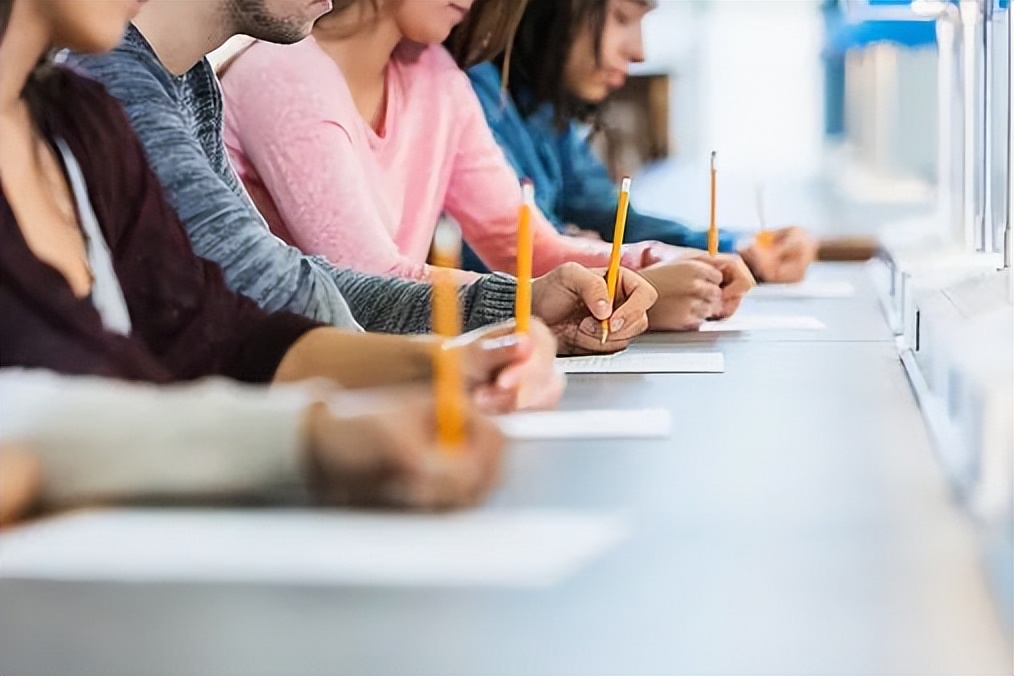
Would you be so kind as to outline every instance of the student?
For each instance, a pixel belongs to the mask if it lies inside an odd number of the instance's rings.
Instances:
[[[357,327],[384,333],[424,333],[430,331],[430,286],[336,268],[322,258],[305,255],[272,235],[228,164],[222,137],[222,102],[218,82],[205,55],[236,34],[248,34],[266,41],[286,43],[306,37],[315,19],[329,8],[326,3],[292,3],[285,0],[203,0],[196,2],[149,0],[126,32],[123,42],[109,54],[72,54],[68,61],[87,70],[123,103],[150,162],[199,255],[222,266],[228,285],[270,311],[286,310],[341,327]],[[551,326],[563,353],[617,351],[647,326],[646,313],[656,292],[636,275],[624,273],[625,303],[616,310],[625,327],[604,346],[599,345],[596,321],[610,315],[600,305],[607,293],[601,276],[574,265],[554,269],[533,284],[533,312]],[[510,318],[514,309],[515,280],[503,275],[484,276],[461,290],[466,331]]]
[[[430,276],[426,256],[440,213],[447,212],[460,223],[466,240],[493,270],[514,272],[520,185],[492,137],[467,79],[440,44],[474,3],[460,0],[386,2],[344,0],[316,23],[310,38],[289,47],[257,41],[232,60],[221,79],[226,102],[226,144],[237,171],[275,233],[308,253],[323,255],[337,264],[373,273],[423,280]],[[600,267],[608,261],[610,244],[564,237],[537,213],[534,222],[534,267],[537,275],[567,260]],[[468,15],[470,23],[498,28],[478,33],[466,49],[481,57],[494,52],[520,6],[515,0],[480,0]],[[684,256],[683,251],[655,243],[625,245],[624,265],[635,270]],[[678,265],[646,273],[666,303],[669,299],[666,285],[695,279],[708,288],[707,266]],[[739,275],[726,294],[743,293],[752,281],[744,271],[728,265],[723,272]],[[679,326],[656,326],[652,328],[681,328],[705,317],[684,317]],[[707,317],[721,310],[709,307]]]
[[[531,342],[512,335],[494,342],[471,339],[464,346],[440,345],[429,339],[373,335],[342,331],[294,314],[265,312],[248,299],[226,289],[220,269],[194,255],[184,231],[162,194],[120,105],[98,84],[47,59],[50,50],[71,47],[87,52],[113,48],[138,4],[135,0],[51,0],[0,0],[0,364],[163,384],[216,376],[252,383],[287,383],[322,377],[349,388],[427,380],[430,375],[433,349],[460,349],[466,378],[478,400],[493,411],[512,407],[518,384],[502,382],[531,352]],[[469,449],[479,460],[464,460],[450,472],[463,472],[477,483],[475,461],[485,473],[494,471],[500,441],[483,418],[470,407],[465,410]],[[407,400],[404,420],[417,419],[417,429],[431,430],[432,415],[414,415]],[[421,437],[415,450],[426,452],[433,444]],[[364,453],[382,453],[381,442]]]
[[[430,429],[431,407],[427,397],[412,393],[363,395],[326,389],[319,383],[263,388],[210,378],[195,384],[160,386],[85,376],[66,376],[43,370],[0,369],[0,494],[0,523],[4,523],[33,503],[46,510],[100,503],[158,500],[165,503],[243,500],[371,505],[380,503],[425,509],[473,505],[494,482],[502,441],[497,427],[477,418],[473,432],[483,438],[460,462],[448,462],[435,450]]]
[[[641,22],[658,3],[654,0],[530,0],[513,41],[506,69],[503,56],[469,69],[468,74],[495,137],[518,176],[530,177],[536,184],[536,202],[557,229],[564,232],[570,226],[595,233],[607,241],[612,240],[612,219],[617,203],[617,191],[604,165],[593,153],[578,125],[594,121],[599,108],[624,83],[630,64],[644,61]],[[799,227],[774,230],[774,243],[765,249],[724,230],[720,236],[720,251],[739,252],[759,281],[791,282],[800,280],[816,255],[817,242]],[[625,237],[629,241],[657,240],[680,246],[707,248],[706,232],[691,229],[675,221],[646,215],[631,208]],[[459,63],[464,63],[470,53],[467,44],[454,44]],[[501,76],[505,69],[508,74],[506,89]]]

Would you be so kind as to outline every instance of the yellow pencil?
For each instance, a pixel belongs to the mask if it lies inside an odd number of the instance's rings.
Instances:
[[[446,341],[460,335],[461,323],[457,290],[452,270],[460,266],[461,236],[456,224],[447,219],[442,219],[435,234],[432,260],[435,267],[433,274],[432,322],[434,333]],[[453,453],[463,448],[465,441],[465,395],[459,356],[455,351],[444,349],[441,343],[434,351],[434,385],[435,391],[438,444],[443,451]]]
[[[532,292],[533,236],[531,225],[531,219],[534,208],[534,185],[528,178],[522,181],[522,203],[519,209],[518,228],[517,261],[516,322],[518,332],[528,334],[530,327]]]
[[[611,254],[606,278],[608,298],[611,308],[614,304],[619,277],[622,248],[629,205],[631,182],[630,177],[625,177],[622,181],[615,223]],[[602,332],[600,341],[603,345],[607,342],[609,333],[609,319],[601,321]]]
[[[708,233],[708,252],[710,256],[717,256],[719,245],[719,238],[717,222],[717,176],[716,159],[717,153],[713,151],[711,154],[710,191],[710,223]]]
[[[759,223],[759,231],[755,237],[755,241],[758,246],[762,248],[770,248],[774,243],[774,233],[767,229],[764,200],[764,189],[762,185],[758,183],[755,187],[756,207]]]

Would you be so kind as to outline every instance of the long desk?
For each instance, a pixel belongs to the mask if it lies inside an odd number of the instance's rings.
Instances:
[[[0,581],[0,660],[10,674],[281,674],[681,674],[1011,674],[1011,641],[990,600],[972,524],[952,501],[888,330],[861,267],[822,267],[815,274],[851,278],[859,289],[855,298],[823,301],[753,301],[749,310],[815,315],[829,326],[827,332],[646,338],[639,350],[681,343],[680,349],[700,349],[702,339],[726,354],[725,375],[571,376],[564,408],[666,406],[674,415],[674,436],[663,441],[524,444],[510,451],[502,487],[485,509],[559,507],[624,515],[631,533],[619,546],[557,587],[536,590],[323,588],[235,585],[134,585]]]

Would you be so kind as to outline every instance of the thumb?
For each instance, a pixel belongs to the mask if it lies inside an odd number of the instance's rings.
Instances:
[[[483,384],[492,385],[500,372],[512,364],[525,362],[531,354],[532,344],[528,336],[513,333],[502,335],[503,326],[487,331],[477,337],[475,332],[446,341],[443,345],[443,349],[456,350],[461,354],[463,374],[470,389]]]
[[[500,374],[506,371],[521,367],[528,361],[534,351],[533,342],[529,336],[524,334],[516,334],[511,336],[507,336],[480,341],[475,352],[476,369],[479,382],[491,384],[496,383]]]
[[[577,295],[596,319],[601,320],[607,319],[612,315],[613,307],[609,300],[607,283],[603,277],[580,265],[567,266],[563,279],[564,284],[568,290]]]

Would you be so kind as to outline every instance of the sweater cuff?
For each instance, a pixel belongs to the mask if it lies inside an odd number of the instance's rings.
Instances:
[[[107,501],[166,500],[217,500],[236,497],[293,500],[305,500],[302,433],[303,410],[320,395],[307,383],[267,389],[241,386],[219,378],[193,384],[166,386],[138,385],[89,377],[69,377],[39,372],[5,374],[1,379],[4,395],[18,394],[0,416],[5,436],[23,441],[36,449],[44,469],[43,504],[61,506]]]
[[[495,273],[483,277],[463,290],[464,297],[463,302],[466,332],[488,325],[514,319],[517,284],[515,277],[501,273]]]

